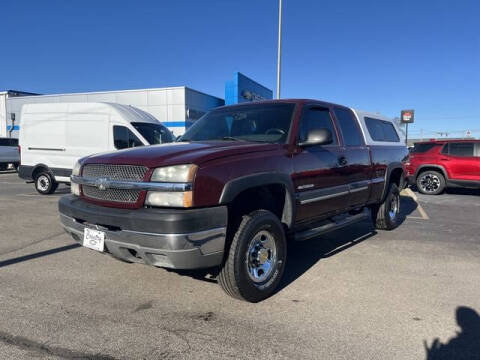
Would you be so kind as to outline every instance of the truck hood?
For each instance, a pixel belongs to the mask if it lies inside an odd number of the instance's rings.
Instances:
[[[234,156],[252,152],[264,152],[278,149],[283,145],[277,144],[247,142],[239,141],[207,141],[203,142],[183,142],[149,146],[128,149],[112,152],[97,154],[88,157],[84,163],[109,164],[142,165],[150,168],[157,167],[192,163],[200,166],[205,162],[220,158]]]

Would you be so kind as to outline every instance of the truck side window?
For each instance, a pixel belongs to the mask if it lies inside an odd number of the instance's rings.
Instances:
[[[374,141],[399,142],[400,140],[396,131],[392,123],[386,121],[368,117],[365,117],[365,122],[369,133],[371,137]]]
[[[343,135],[344,141],[346,146],[358,146],[365,145],[360,132],[360,129],[350,110],[342,108],[334,108],[334,112]]]
[[[329,110],[324,108],[310,108],[305,111],[301,121],[299,135],[299,141],[306,141],[309,131],[316,129],[325,128],[330,130],[332,134],[332,145],[338,145],[338,142],[332,119]]]
[[[132,147],[143,146],[143,144],[127,127],[121,126],[113,126],[114,134],[114,145],[116,149],[123,149]]]

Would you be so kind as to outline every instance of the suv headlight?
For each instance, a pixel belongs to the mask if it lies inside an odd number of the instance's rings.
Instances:
[[[185,165],[179,165],[157,168],[152,174],[150,182],[176,183],[192,184],[197,168],[197,166],[192,164],[187,164]],[[192,191],[148,191],[146,197],[145,204],[150,206],[165,207],[192,207]]]
[[[71,182],[71,187],[70,185],[71,191],[71,192],[73,195],[80,196],[80,187],[78,184]],[[81,166],[80,162],[77,161],[75,164],[73,169],[72,170],[72,175],[75,176],[79,176],[80,174]]]

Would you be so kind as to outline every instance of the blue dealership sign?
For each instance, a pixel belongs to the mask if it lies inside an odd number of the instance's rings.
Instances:
[[[273,91],[267,88],[244,75],[238,72],[235,72],[233,80],[228,80],[225,85],[225,104],[228,105],[247,102],[270,99],[274,98],[273,97]]]

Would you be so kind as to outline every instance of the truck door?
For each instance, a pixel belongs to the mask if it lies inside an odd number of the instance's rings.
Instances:
[[[296,221],[300,223],[317,219],[346,208],[348,200],[348,188],[344,174],[344,169],[339,163],[343,155],[337,131],[333,121],[330,108],[313,105],[304,108],[300,122],[298,138],[299,143],[306,140],[307,135],[310,130],[324,128],[329,129],[332,134],[332,143],[328,145],[318,145],[303,147],[298,146],[293,156],[294,173],[293,178],[297,199],[297,206]]]
[[[366,144],[359,124],[353,113],[350,109],[343,107],[335,106],[334,111],[335,117],[343,139],[343,150],[344,158],[342,164],[344,167],[344,174],[350,191],[349,202],[349,206],[356,206],[364,205],[367,201],[369,197],[370,191],[371,165],[370,152]]]

